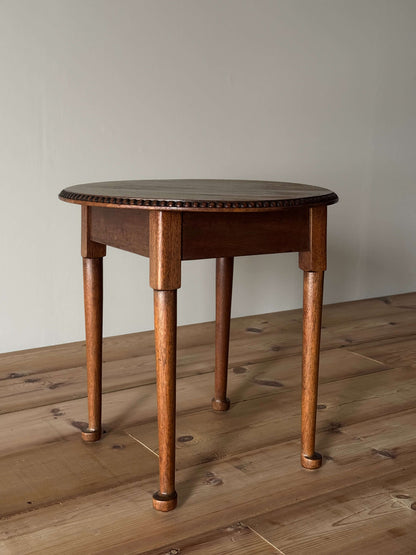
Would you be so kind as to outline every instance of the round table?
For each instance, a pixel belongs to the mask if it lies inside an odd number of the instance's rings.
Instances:
[[[264,181],[217,180],[141,180],[83,184],[66,188],[58,195],[61,200],[82,205],[82,232],[81,251],[83,262],[86,335],[89,427],[81,433],[85,441],[95,441],[101,438],[102,300],[102,261],[107,245],[148,257],[150,269],[150,285],[154,291],[154,304],[159,450],[159,490],[153,495],[153,505],[157,510],[168,511],[176,507],[175,472],[176,309],[177,290],[181,284],[181,260],[216,258],[216,304],[215,385],[212,409],[219,411],[227,410],[231,404],[226,394],[230,316],[234,256],[287,252],[299,252],[299,266],[304,272],[301,449],[301,465],[309,469],[319,468],[323,459],[315,450],[315,435],[323,282],[323,274],[326,267],[326,222],[327,206],[337,202],[338,196],[329,190],[309,185]]]

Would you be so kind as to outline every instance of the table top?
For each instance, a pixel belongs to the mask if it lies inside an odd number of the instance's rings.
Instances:
[[[82,205],[150,209],[166,209],[221,212],[228,211],[267,211],[290,207],[328,205],[338,202],[338,195],[327,189],[303,184],[268,181],[183,179],[185,180],[148,180],[118,181],[82,184],[65,188],[58,197],[62,200]]]

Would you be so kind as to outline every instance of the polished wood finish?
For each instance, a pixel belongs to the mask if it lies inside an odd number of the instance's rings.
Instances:
[[[99,440],[101,436],[102,388],[102,323],[103,301],[103,258],[106,254],[106,245],[95,241],[91,238],[93,223],[92,213],[94,209],[88,206],[82,206],[81,213],[81,254],[83,258],[83,276],[86,343],[87,367],[88,413],[88,426],[81,431],[81,437],[86,442],[93,442]]]
[[[323,271],[317,272],[304,272],[303,331],[302,383],[302,416],[301,429],[302,433],[301,452],[301,463],[304,468],[315,469],[321,467],[322,459],[320,454],[315,451],[315,440],[318,380],[320,344],[323,285]]]
[[[154,297],[156,363],[159,451],[159,490],[153,496],[153,505],[155,509],[162,511],[168,511],[175,508],[177,503],[177,495],[175,489],[175,430],[176,408],[176,306],[177,290],[162,291],[154,290]]]
[[[318,389],[319,363],[324,270],[326,270],[327,206],[309,207],[309,250],[299,253],[299,267],[304,270],[303,293],[303,346],[302,369],[302,407],[301,430],[302,437],[301,448],[301,463],[303,467],[311,470],[319,468],[322,463],[322,456],[315,451],[316,412]]]
[[[134,210],[121,211],[116,208],[103,208],[99,206],[88,207],[91,214],[91,229],[90,234],[92,240],[130,252],[148,257],[149,255],[149,214],[144,211],[132,211]]]
[[[152,331],[103,339],[105,432],[101,441],[86,446],[78,437],[80,421],[87,419],[83,368],[85,356],[84,341],[0,354],[0,546],[3,553],[20,554],[36,551],[43,554],[128,553],[268,553],[269,546],[276,553],[414,553],[416,549],[415,525],[416,379],[415,370],[416,292],[399,295],[324,306],[317,432],[324,467],[313,475],[296,464],[298,456],[302,310],[248,316],[231,320],[229,389],[233,408],[226,414],[213,413],[207,403],[207,393],[213,381],[212,347],[216,322],[178,327],[177,466],[178,509],[166,515],[155,514],[150,507],[152,490],[158,474],[155,372]],[[263,330],[256,334],[247,328]]]
[[[177,307],[177,290],[181,284],[181,244],[182,218],[180,213],[172,212],[153,211],[149,215],[150,286],[154,289],[154,305],[158,419],[159,455],[159,476],[160,488],[153,496],[153,505],[156,510],[167,511],[174,509],[177,503],[177,494],[175,490],[175,437],[176,399],[176,329]]]
[[[209,258],[230,257],[281,252],[297,252],[307,250],[309,246],[309,208],[292,208],[272,212],[252,213],[211,213],[183,212],[183,235],[182,258],[188,260],[203,258]]]
[[[101,414],[102,380],[102,316],[103,294],[103,258],[83,258],[84,296],[86,339],[87,370],[88,404],[88,428],[82,431],[82,439],[87,442],[91,442],[99,440],[101,436]]]
[[[98,440],[100,433],[101,352],[102,276],[100,271],[106,244],[149,257],[149,280],[154,292],[160,486],[153,499],[154,508],[166,512],[176,507],[175,472],[175,394],[176,352],[176,292],[181,284],[181,261],[202,258],[217,258],[215,391],[212,406],[217,411],[228,410],[227,383],[229,329],[233,267],[233,256],[262,254],[280,252],[299,252],[299,266],[305,272],[304,291],[305,309],[304,330],[302,418],[302,466],[316,469],[322,462],[314,451],[323,273],[326,267],[326,206],[337,201],[337,196],[329,190],[306,185],[271,182],[219,180],[163,180],[90,184],[67,188],[59,194],[61,199],[82,205],[82,252],[85,262],[89,429],[82,434],[85,440]]]
[[[299,253],[299,267],[305,271],[325,271],[327,263],[326,258],[327,226],[327,206],[321,206],[317,207],[309,208],[309,229],[308,233],[309,239],[309,248]]]
[[[182,226],[180,213],[170,212],[155,211],[149,214],[149,229],[150,285],[154,290],[171,290],[180,288],[181,284],[181,230]]]
[[[227,397],[227,384],[228,366],[230,325],[232,293],[233,272],[234,258],[218,258],[216,261],[216,320],[215,343],[215,389],[214,396],[212,400],[212,409],[219,411],[224,411],[229,409],[230,405],[230,401]]]
[[[65,201],[84,205],[142,209],[147,210],[177,210],[189,212],[195,211],[224,212],[243,212],[270,211],[301,206],[316,206],[336,203],[338,199],[336,194],[324,188],[296,183],[238,180],[197,180],[157,180],[125,181],[83,184],[66,188],[60,193],[60,198]]]
[[[98,258],[102,257],[106,255],[106,245],[97,242],[92,240],[91,236],[92,226],[93,225],[92,216],[93,208],[86,206],[81,206],[81,253],[82,257],[87,258]]]
[[[181,260],[240,256],[281,252],[296,252],[309,251],[309,208],[296,208],[264,213],[209,213],[183,212],[181,255]],[[131,210],[120,210],[116,208],[90,207],[84,206],[83,209],[91,215],[90,219],[89,244],[101,253],[105,245],[101,243],[127,251],[149,257],[149,219],[153,213]],[[153,211],[160,216],[164,211]]]

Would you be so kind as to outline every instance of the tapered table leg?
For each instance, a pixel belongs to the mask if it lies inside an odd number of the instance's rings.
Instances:
[[[153,496],[153,505],[156,510],[167,511],[174,509],[177,503],[177,495],[175,489],[175,430],[176,396],[176,312],[177,290],[162,291],[154,290],[154,297],[156,364],[158,419],[159,449],[159,476],[160,488]]]
[[[83,258],[84,297],[86,336],[88,404],[88,428],[82,432],[82,439],[87,442],[91,442],[99,440],[101,436],[101,405],[102,383],[102,316],[103,294],[103,269],[102,258]]]
[[[303,351],[302,374],[302,434],[301,463],[304,468],[315,469],[321,467],[322,459],[320,454],[315,452],[315,440],[318,381],[321,325],[323,286],[323,271],[304,271],[303,332]]]
[[[218,258],[216,261],[216,332],[215,355],[215,393],[212,402],[212,408],[217,411],[227,411],[230,405],[230,401],[227,397],[227,385],[229,342],[232,291],[233,273],[233,266],[234,258],[228,257],[226,258]]]

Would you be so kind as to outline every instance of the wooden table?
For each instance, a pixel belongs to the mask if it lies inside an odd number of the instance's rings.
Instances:
[[[153,504],[156,510],[168,511],[176,507],[175,474],[176,307],[177,290],[181,285],[181,261],[216,257],[216,319],[215,386],[212,408],[217,411],[226,411],[231,404],[226,395],[230,317],[234,256],[287,252],[299,252],[299,266],[304,272],[304,306],[302,374],[301,463],[307,470],[321,467],[322,458],[315,450],[315,434],[323,281],[323,274],[326,267],[326,224],[327,206],[337,202],[338,196],[327,189],[299,184],[259,181],[213,180],[159,180],[154,181],[127,181],[85,184],[66,188],[58,195],[61,200],[82,205],[82,238],[81,251],[83,259],[88,391],[88,428],[81,434],[85,442],[97,441],[101,435],[102,310],[102,261],[108,245],[148,257],[150,262],[150,285],[154,291],[154,309],[158,416],[160,488],[153,496]]]

